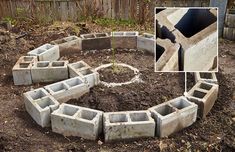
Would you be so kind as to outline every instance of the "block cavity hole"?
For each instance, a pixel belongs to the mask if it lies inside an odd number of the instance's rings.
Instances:
[[[202,83],[199,85],[199,88],[206,90],[210,90],[212,87],[213,86],[208,84]]]
[[[202,99],[206,94],[206,93],[196,90],[194,90],[193,95],[195,97]]]
[[[128,121],[127,118],[126,114],[110,114],[109,117],[110,123],[126,122]]]
[[[83,35],[84,38],[94,38],[96,37],[92,34],[87,34],[89,35]]]
[[[87,69],[79,72],[83,75],[88,75],[94,73],[89,69]]]
[[[201,78],[204,79],[213,79],[212,74],[213,73],[199,73]]]
[[[187,107],[190,106],[190,103],[183,99],[179,99],[179,100],[172,102],[171,105],[176,108],[179,109],[179,110]]]
[[[64,106],[62,110],[62,114],[70,116],[74,116],[74,115],[79,109],[79,108],[65,105]]]
[[[134,122],[139,121],[148,121],[149,119],[146,113],[130,113],[131,122],[132,120]]]
[[[37,67],[48,67],[49,66],[49,62],[38,62],[37,65]]]
[[[101,33],[99,34],[94,35],[97,37],[106,37],[106,34]]]
[[[22,59],[25,61],[31,61],[35,58],[33,57],[27,56]]]
[[[46,96],[46,93],[44,92],[40,89],[41,90],[36,90],[29,92],[29,94],[33,100],[36,100]]]
[[[157,44],[156,49],[156,62],[157,62],[164,52],[165,50],[165,48]]]
[[[42,109],[43,109],[51,105],[55,105],[55,103],[48,97],[44,98],[42,100],[38,100],[37,103]]]
[[[62,83],[57,83],[59,84],[55,84],[51,86],[50,85],[50,89],[55,92],[62,91],[63,90],[67,90],[67,89],[66,85]]]
[[[63,66],[64,66],[65,63],[63,62],[52,62],[52,66],[56,67]]]
[[[189,9],[185,15],[184,13],[184,15],[175,26],[175,28],[179,30],[184,36],[188,38],[193,36],[209,26],[215,22],[216,22],[217,18],[211,13],[209,9]]]
[[[96,117],[97,113],[97,112],[85,110],[82,110],[81,113],[81,118],[88,120],[92,120]]]
[[[29,63],[19,63],[19,68],[29,68],[27,67],[31,64]]]
[[[176,111],[171,107],[168,105],[164,105],[156,108],[155,107],[155,111],[159,113],[160,115],[165,116],[170,114]]]
[[[85,67],[85,66],[82,62],[78,62],[78,63],[72,65],[75,69],[79,69]]]
[[[69,87],[73,87],[81,84],[82,82],[80,79],[76,78],[77,79],[73,79],[65,81],[66,83],[66,85],[67,83]]]

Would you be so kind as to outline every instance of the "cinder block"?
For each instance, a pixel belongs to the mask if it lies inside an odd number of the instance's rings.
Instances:
[[[154,51],[155,46],[153,45],[156,45],[156,40],[154,39],[154,35],[152,34],[147,33],[143,33],[143,34],[138,36],[137,39],[137,49],[140,50],[145,50],[149,52],[154,54],[155,50]]]
[[[156,41],[157,44],[155,54],[155,71],[179,71],[179,60],[178,56],[180,48],[180,45],[177,43],[173,43],[168,39],[163,39],[157,38]]]
[[[197,105],[193,103],[188,101],[185,97],[181,96],[169,101],[150,108],[148,108],[156,122],[156,135],[160,137],[163,137],[171,135],[171,134],[181,130],[191,125],[196,121],[197,113],[198,106]]]
[[[180,54],[181,60],[182,70],[187,71],[208,71],[211,67],[214,59],[217,55],[218,32],[217,25],[217,17],[215,12],[214,14],[215,9],[207,9],[209,8],[201,9],[194,9],[184,8],[180,9],[176,8],[174,9],[165,9],[158,13],[155,17],[158,29],[157,30],[157,36],[161,38],[167,38],[174,42],[181,44]]]
[[[53,62],[47,61],[39,61],[34,64],[31,69],[32,79],[34,83],[39,82],[53,82],[61,80],[68,79],[68,66],[67,68],[68,61],[51,61]]]
[[[62,134],[65,136],[77,136],[81,137],[85,139],[96,140],[101,132],[102,132],[102,118],[103,112],[101,111],[91,109],[72,105],[68,104],[61,104],[58,110],[57,110],[53,112],[51,117],[52,127],[52,131],[58,133]]]
[[[31,70],[30,72],[30,70],[32,66],[32,62],[33,63],[37,61],[37,57],[29,56],[23,56],[19,58],[19,59],[14,66],[12,70],[12,73],[15,86],[16,85],[28,85],[32,84]]]
[[[52,84],[48,85],[44,87],[53,97],[61,103],[65,102],[71,99],[76,99],[80,97],[84,94],[88,92],[89,92],[89,88],[88,84],[83,81],[80,77],[75,77],[73,78],[72,78],[62,81]]]
[[[111,40],[111,47],[114,49],[137,49],[137,37],[139,34],[138,32],[134,31],[128,31],[124,32],[111,32],[111,36],[110,34]]]
[[[69,74],[69,76],[70,78],[78,76],[78,71],[84,70],[92,67],[89,66],[89,65],[82,60],[75,63],[72,63],[68,64]]]
[[[74,77],[78,76],[82,78],[83,80],[89,84],[89,88],[93,87],[99,83],[99,73],[97,72],[93,69],[87,64],[84,61],[80,61],[75,63],[69,64],[68,65],[69,71],[69,75],[70,77]]]
[[[55,61],[59,59],[60,57],[59,46],[57,45],[45,44],[27,53],[30,56],[36,56],[38,57],[38,61]]]
[[[81,46],[81,50],[94,50],[109,49],[111,48],[111,44],[110,37],[107,33],[94,33],[92,34],[84,34],[80,35],[81,38],[80,42]]]
[[[196,103],[198,106],[198,117],[203,118],[207,117],[206,116],[212,108],[214,104],[217,99],[218,95],[218,90],[219,86],[216,84],[199,81],[194,86],[188,93],[187,91],[186,97],[192,102]]]
[[[49,42],[53,45],[58,45],[59,47],[60,53],[61,55],[64,54],[76,52],[76,51],[81,50],[80,41],[81,43],[81,38],[80,38],[76,36],[70,36],[60,39]]]
[[[145,137],[154,137],[155,131],[155,122],[151,116],[150,112],[148,111],[125,111],[121,112],[112,112],[104,113],[103,118],[104,131],[105,139],[106,142],[116,140],[129,139]]]
[[[36,122],[38,124],[43,127],[47,127],[50,126],[51,118],[51,113],[59,107],[59,103],[44,89],[42,88],[38,88],[40,89],[35,89],[35,90],[24,93],[24,100],[25,106],[27,111]]]
[[[215,72],[206,72],[208,73],[204,72],[195,72],[194,74],[195,82],[204,81],[209,83],[213,83],[218,84],[218,83]]]

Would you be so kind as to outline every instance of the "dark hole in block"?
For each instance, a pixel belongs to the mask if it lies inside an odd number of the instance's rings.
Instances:
[[[204,79],[213,79],[212,74],[213,73],[199,73],[201,78]]]
[[[43,109],[47,107],[48,106],[56,104],[48,97],[45,97],[47,98],[43,98],[42,100],[37,101],[37,104]]]
[[[187,107],[190,106],[190,103],[183,99],[179,99],[179,100],[172,102],[171,105],[176,108],[179,109],[179,110]]]
[[[56,67],[60,66],[64,66],[65,63],[63,62],[58,62],[60,61],[56,62],[52,62],[52,66]]]
[[[78,62],[78,63],[72,65],[75,69],[79,69],[85,67],[85,66],[82,62]]]
[[[81,84],[82,82],[80,79],[76,78],[77,79],[73,79],[65,81],[66,83],[67,84],[71,87],[73,87]]]
[[[31,64],[29,63],[19,63],[19,68],[29,68],[27,67]]]
[[[97,112],[85,110],[82,110],[81,113],[81,118],[89,120],[93,120],[97,114]]]
[[[123,36],[124,34],[124,32],[115,32],[110,34],[112,35],[110,36]]]
[[[196,34],[207,27],[215,22],[216,22],[217,18],[208,10],[210,9],[189,9],[187,12],[180,20],[175,26],[185,37],[190,37]]]
[[[77,37],[68,37],[66,38],[65,39],[66,42],[72,41],[77,39]]]
[[[62,110],[62,114],[72,116],[80,109],[76,107],[73,107],[65,105]]]
[[[48,50],[52,48],[53,46],[54,45],[49,45],[49,44],[45,46],[45,49]]]
[[[130,113],[131,122],[132,120],[134,122],[139,121],[148,121],[149,119],[146,113]]]
[[[55,43],[60,44],[67,42],[66,40],[62,39],[58,40],[56,40]]]
[[[25,61],[31,61],[35,58],[34,57],[26,56],[22,59]]]
[[[46,96],[45,92],[44,92],[40,89],[41,90],[37,90],[29,92],[29,94],[33,100],[36,100]]]
[[[165,50],[163,47],[157,44],[156,47],[156,63],[160,57],[161,57]]]
[[[194,90],[193,95],[195,97],[202,99],[206,94],[206,93],[196,90]]]
[[[110,114],[109,117],[110,123],[126,122],[129,121],[127,119],[127,115],[125,114]]]
[[[84,38],[94,38],[96,37],[92,34],[87,34],[89,35],[83,35]]]
[[[212,85],[204,83],[201,83],[199,87],[199,88],[207,90],[210,90],[212,87]]]
[[[67,87],[62,83],[57,83],[59,84],[55,84],[51,86],[50,85],[50,89],[55,92],[62,91],[63,90],[67,90]]]
[[[81,74],[84,75],[88,75],[94,73],[89,69],[84,70],[80,71]]]
[[[38,62],[37,65],[37,67],[48,67],[49,66],[49,62]]]
[[[143,37],[151,39],[155,38],[154,37],[154,36],[149,34],[143,34]]]
[[[46,51],[45,49],[37,49],[37,52],[35,53],[40,54]]]
[[[128,36],[135,36],[136,34],[136,32],[126,32],[125,35]]]
[[[100,33],[99,34],[95,34],[97,38],[98,37],[106,37],[106,34]]]
[[[162,105],[162,106],[155,108],[155,111],[159,113],[160,115],[165,116],[170,114],[176,111],[171,107],[168,105]]]

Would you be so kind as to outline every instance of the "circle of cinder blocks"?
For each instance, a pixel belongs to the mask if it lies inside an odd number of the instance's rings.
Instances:
[[[81,37],[74,36],[54,41],[52,43],[57,45],[46,44],[28,53],[28,55],[20,58],[12,69],[15,85],[28,85],[37,82],[50,82],[62,80],[40,88],[24,93],[24,98],[25,106],[27,111],[35,121],[38,124],[42,127],[52,126],[52,131],[67,136],[77,136],[91,140],[95,140],[99,138],[103,132],[105,142],[119,140],[157,136],[162,137],[168,136],[191,125],[196,121],[196,117],[204,118],[211,109],[218,95],[218,84],[215,73],[194,73],[196,83],[193,88],[184,95],[164,103],[157,105],[146,110],[134,111],[106,112],[63,103],[71,99],[80,97],[100,82],[99,77],[99,73],[83,61],[72,63],[68,63],[68,61],[55,61],[59,58],[60,50],[67,48],[73,48],[83,50],[84,45],[86,49],[93,49],[97,47],[97,49],[110,48],[112,43],[111,36],[105,33],[97,33],[93,34],[81,35]],[[138,32],[113,32],[112,35],[119,42],[115,44],[124,43],[115,47],[139,48],[153,53],[154,49],[144,45],[153,43],[153,35],[148,34],[138,35]],[[101,44],[92,44],[97,42]]]

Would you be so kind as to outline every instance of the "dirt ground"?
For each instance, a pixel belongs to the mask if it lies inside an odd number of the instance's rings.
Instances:
[[[0,151],[67,151],[71,152],[90,151],[101,151],[105,152],[112,151],[185,151],[235,151],[235,93],[234,89],[235,73],[235,43],[223,40],[220,40],[219,59],[219,72],[217,76],[220,84],[219,97],[206,119],[202,120],[198,120],[191,126],[166,138],[151,138],[117,142],[111,143],[104,143],[102,137],[97,141],[90,141],[77,137],[66,137],[52,132],[50,128],[42,128],[35,123],[25,109],[22,94],[30,89],[40,87],[46,84],[35,84],[31,86],[14,86],[12,75],[12,68],[20,56],[24,55],[30,50],[43,44],[62,37],[72,34],[78,35],[82,33],[111,31],[109,27],[98,26],[92,23],[86,25],[82,24],[71,25],[61,24],[64,26],[25,26],[25,25],[14,27],[12,31],[8,32],[0,29],[0,104]],[[153,73],[153,55],[141,51],[131,50],[118,50],[115,57],[116,61],[128,64],[140,70],[143,83],[135,83],[121,87],[109,88],[99,85],[91,89],[90,93],[86,94],[77,100],[71,100],[67,103],[108,111],[142,110],[169,100],[182,95],[184,91],[184,73]],[[112,52],[107,50],[97,50],[99,51],[80,52],[65,55],[61,59],[73,62],[83,60],[95,68],[101,64],[112,62]],[[120,27],[116,30],[129,30],[146,31],[145,27],[139,26],[134,28],[128,27]],[[188,74],[188,87],[193,86],[193,78],[191,74]],[[127,73],[123,72],[123,79],[117,78],[116,81],[131,78],[126,76]],[[103,73],[103,79],[108,81],[109,76]],[[24,38],[18,38],[26,33],[28,33]]]

